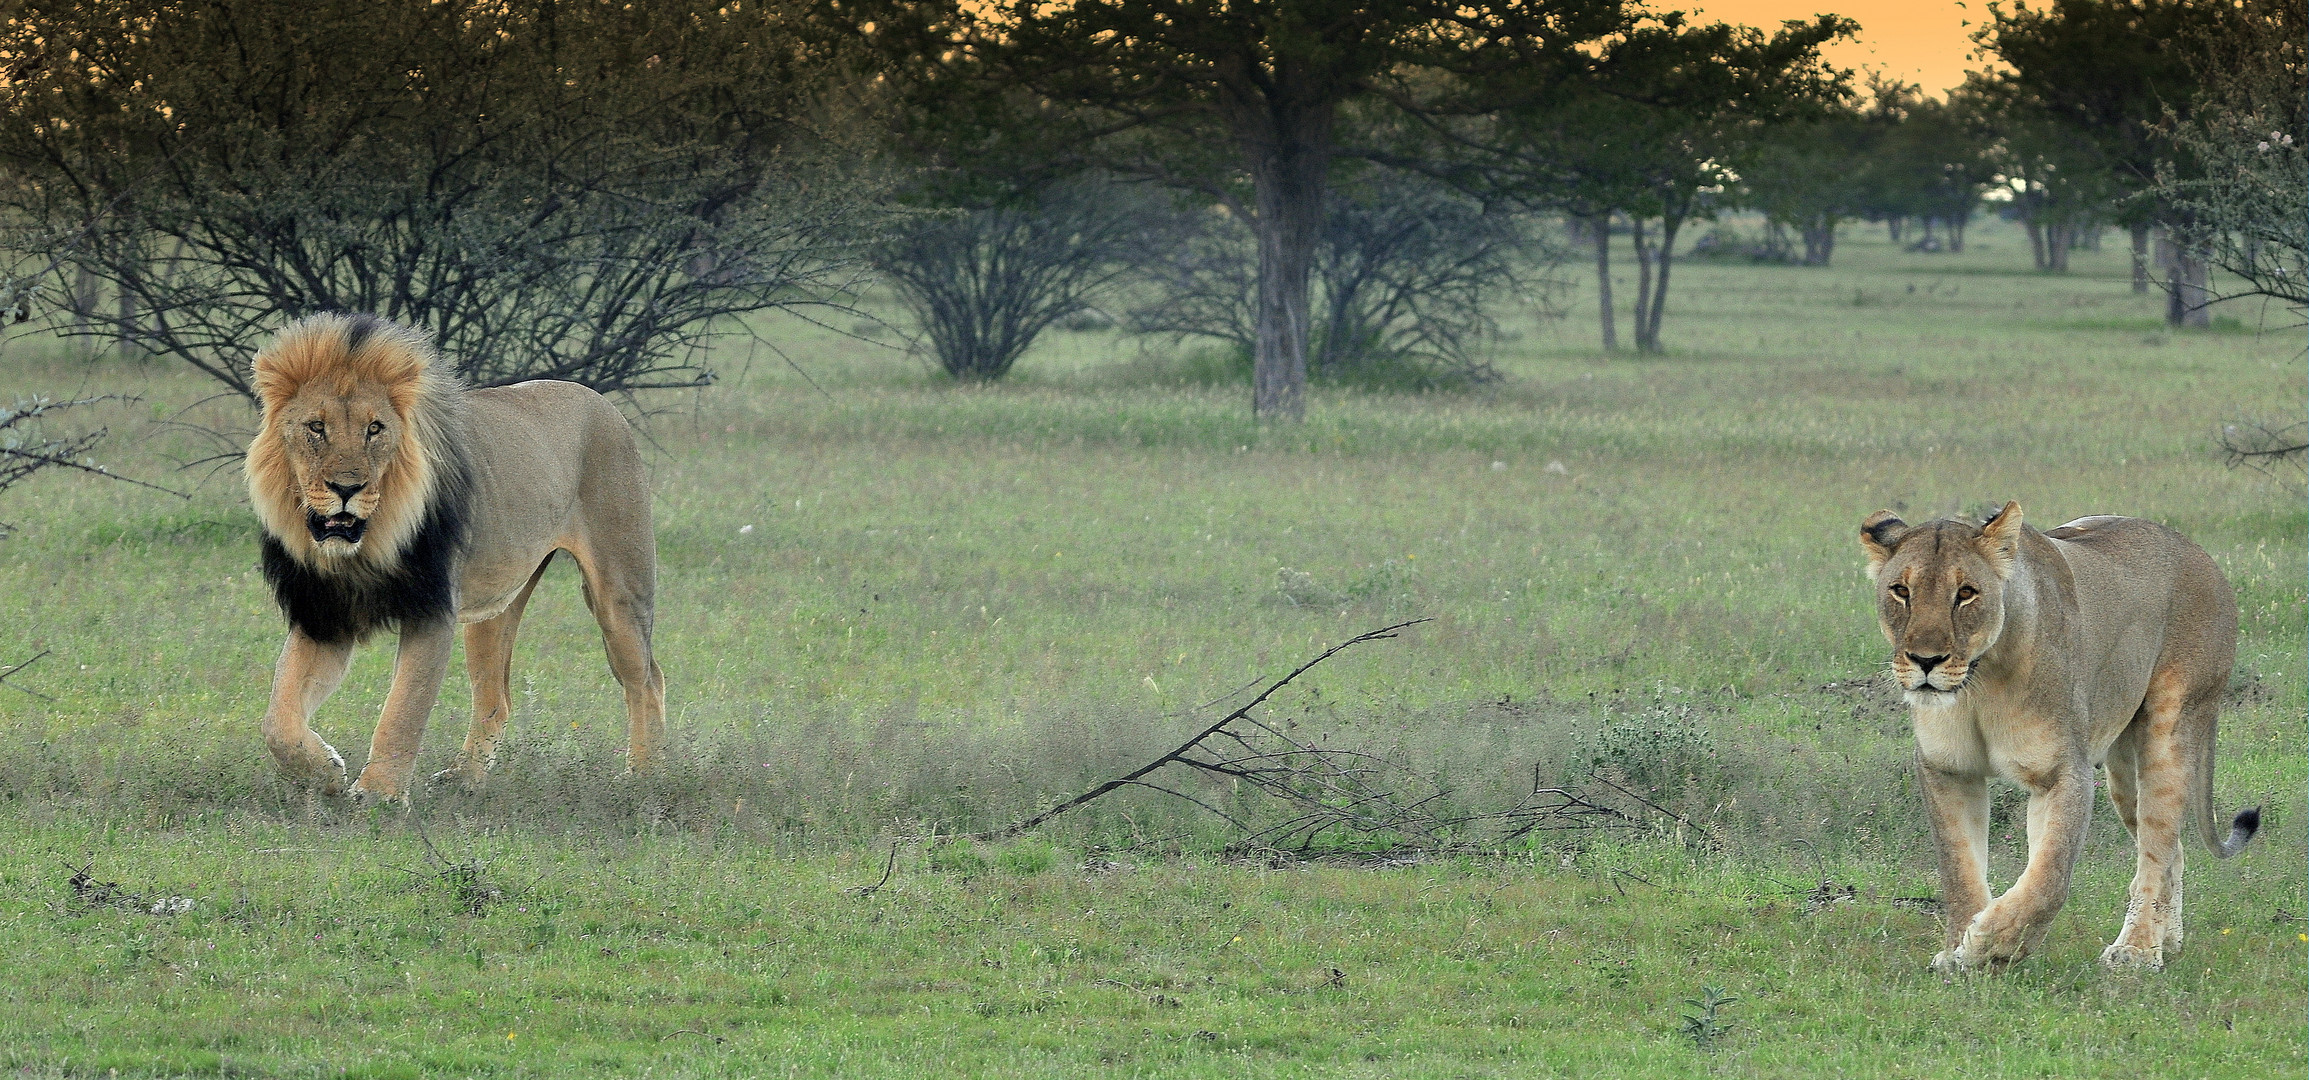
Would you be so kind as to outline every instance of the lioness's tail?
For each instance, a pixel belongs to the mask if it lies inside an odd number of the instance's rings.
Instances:
[[[2212,784],[2214,771],[2211,739],[2207,738],[2204,745],[2196,746],[2194,775],[2191,785],[2191,808],[2200,825],[2205,843],[2217,857],[2225,859],[2237,854],[2255,836],[2260,824],[2260,810],[2257,806],[2240,811],[2230,820],[2226,837],[2221,834],[2218,823],[2220,818],[2214,806]]]

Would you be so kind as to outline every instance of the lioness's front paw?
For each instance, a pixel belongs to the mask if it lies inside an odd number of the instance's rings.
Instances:
[[[2142,970],[2152,972],[2161,971],[2164,966],[2164,954],[2161,945],[2144,948],[2119,942],[2108,946],[2101,955],[2100,960],[2103,965],[2113,970]]]
[[[1934,956],[1930,965],[1930,970],[1940,975],[1961,975],[1969,973],[1970,969],[1965,963],[1959,950],[1942,950]]]

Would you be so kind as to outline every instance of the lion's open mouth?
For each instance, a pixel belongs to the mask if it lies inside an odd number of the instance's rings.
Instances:
[[[341,540],[350,545],[359,545],[365,533],[367,520],[346,512],[325,516],[308,510],[308,529],[315,543],[324,543],[332,539]]]

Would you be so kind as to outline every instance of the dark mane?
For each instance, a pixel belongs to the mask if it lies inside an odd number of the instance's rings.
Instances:
[[[317,641],[331,644],[362,641],[379,629],[398,631],[407,625],[455,615],[456,573],[468,541],[471,488],[471,469],[461,453],[450,453],[422,522],[400,553],[394,568],[384,573],[362,570],[339,574],[322,573],[294,558],[271,531],[262,532],[261,569],[291,627]]]

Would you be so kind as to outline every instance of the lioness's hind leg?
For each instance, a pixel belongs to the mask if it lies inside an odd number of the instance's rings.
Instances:
[[[2133,830],[2137,850],[2136,872],[2129,889],[2125,923],[2116,940],[2102,953],[2102,961],[2110,966],[2162,969],[2169,949],[2177,954],[2181,943],[2181,833],[2184,822],[2189,771],[2185,754],[2176,734],[2184,719],[2183,688],[2174,686],[2175,680],[2162,673],[2152,679],[2150,692],[2120,743],[2129,744],[2135,772]],[[2117,750],[2113,746],[2110,760],[2112,796],[2116,793]]]
[[[664,737],[664,686],[662,674],[655,661],[652,637],[654,618],[654,553],[647,551],[628,565],[590,550],[575,550],[575,555],[585,578],[585,597],[600,626],[610,667],[623,688],[629,720],[628,766],[641,772],[653,764]]]
[[[532,593],[550,560],[550,555],[538,567],[503,612],[489,619],[467,625],[465,632],[465,650],[473,697],[472,720],[465,740],[454,765],[431,778],[435,782],[457,781],[468,788],[478,788],[496,761],[503,732],[510,715],[510,661],[521,618]]]

